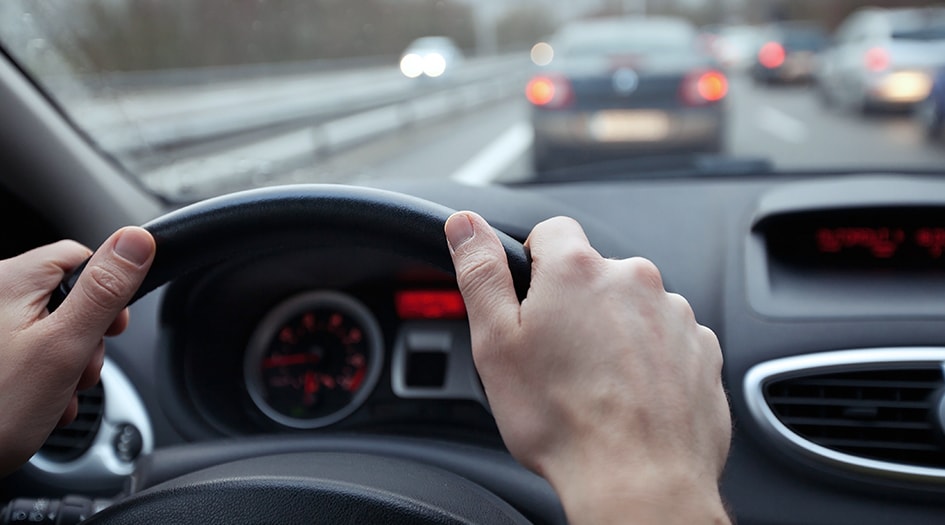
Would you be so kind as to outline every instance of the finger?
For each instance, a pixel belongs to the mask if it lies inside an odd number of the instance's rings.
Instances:
[[[61,241],[31,250],[11,259],[0,262],[4,267],[0,274],[0,286],[6,291],[5,295],[10,298],[45,304],[43,299],[48,297],[50,291],[56,287],[66,274],[75,268],[92,253],[89,249],[74,241]]]
[[[110,237],[94,255],[80,276],[75,287],[62,304],[46,321],[54,320],[60,333],[64,331],[76,340],[76,348],[95,349],[100,340],[130,300],[146,275],[155,254],[155,243],[150,234],[141,228],[129,227],[118,231]]]
[[[446,222],[445,231],[456,271],[457,282],[464,299],[469,317],[470,325],[475,330],[489,330],[507,324],[511,318],[517,322],[519,310],[519,303],[515,292],[506,254],[496,234],[483,218],[471,212],[459,212],[451,216]]]
[[[114,320],[105,333],[106,336],[115,336],[124,332],[129,323],[130,315],[128,309],[124,308]]]
[[[534,263],[539,266],[548,260],[561,261],[569,267],[585,268],[601,258],[600,254],[592,248],[582,227],[573,219],[566,217],[555,217],[544,221],[535,226],[528,238],[526,244],[530,251]]]
[[[80,391],[88,389],[98,383],[102,367],[104,362],[105,350],[104,340],[102,341],[89,361],[79,380],[76,388]]]
[[[60,428],[68,425],[76,419],[78,412],[78,403],[77,394],[74,392],[65,410],[56,426]]]

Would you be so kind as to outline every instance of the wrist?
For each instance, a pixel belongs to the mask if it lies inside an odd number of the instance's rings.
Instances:
[[[667,469],[627,469],[634,472],[617,472],[612,464],[606,471],[588,471],[581,475],[566,476],[563,482],[556,482],[557,478],[548,477],[560,497],[570,524],[622,524],[645,525],[699,524],[726,525],[731,523],[721,498],[716,480],[701,479],[690,472],[673,472]]]

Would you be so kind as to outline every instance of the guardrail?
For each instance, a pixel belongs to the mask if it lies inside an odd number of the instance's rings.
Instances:
[[[301,162],[311,162],[340,150],[427,119],[469,109],[518,93],[530,68],[527,56],[517,55],[472,59],[439,79],[408,79],[392,66],[230,81],[191,86],[177,78],[175,88],[139,89],[106,99],[94,100],[73,110],[82,114],[76,119],[84,124],[104,149],[113,154],[154,189],[169,196],[195,192],[225,181],[277,173]]]

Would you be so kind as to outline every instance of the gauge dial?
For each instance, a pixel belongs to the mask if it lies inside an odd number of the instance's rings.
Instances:
[[[364,305],[350,296],[336,292],[320,291],[296,296],[277,306],[261,322],[250,341],[244,366],[247,387],[252,400],[261,411],[274,421],[294,428],[315,428],[334,423],[351,414],[367,399],[379,378],[383,357],[382,335],[376,319]]]

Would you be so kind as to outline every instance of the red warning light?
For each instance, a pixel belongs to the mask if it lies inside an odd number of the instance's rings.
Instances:
[[[465,305],[461,293],[456,290],[407,290],[396,292],[395,297],[396,309],[399,317],[405,320],[428,319],[462,319],[466,317]]]

